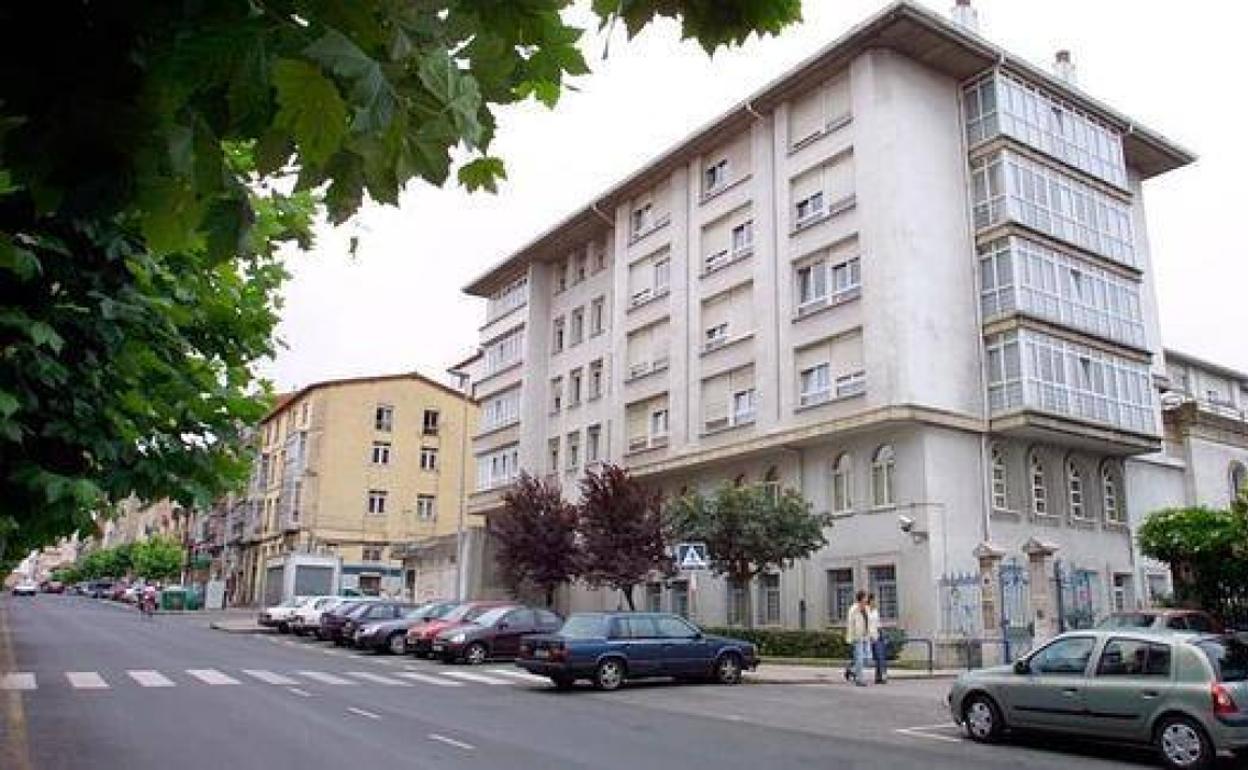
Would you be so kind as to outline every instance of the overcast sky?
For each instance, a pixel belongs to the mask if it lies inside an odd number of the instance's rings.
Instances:
[[[286,346],[264,371],[283,390],[329,378],[414,369],[445,380],[444,370],[474,348],[484,304],[460,291],[470,280],[601,191],[887,4],[881,0],[806,0],[805,21],[776,38],[749,41],[744,47],[709,58],[694,43],[680,43],[675,25],[658,25],[628,43],[617,32],[603,61],[603,38],[587,35],[584,44],[594,74],[579,79],[579,93],[567,93],[553,112],[530,104],[503,112],[494,151],[506,159],[509,178],[496,196],[411,184],[398,207],[369,206],[350,225],[322,230],[315,253],[292,256],[279,335]],[[983,35],[1046,68],[1057,48],[1071,49],[1083,89],[1197,153],[1198,163],[1147,183],[1145,197],[1164,344],[1248,373],[1248,241],[1237,228],[1247,214],[1244,181],[1248,160],[1242,31],[1248,27],[1248,3],[1236,1],[1088,0],[975,0]],[[345,255],[349,237],[362,240],[356,259]],[[925,3],[943,14],[953,2]]]

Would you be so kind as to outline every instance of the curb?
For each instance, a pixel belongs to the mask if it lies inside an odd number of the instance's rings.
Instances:
[[[242,626],[233,625],[226,622],[214,621],[209,623],[209,628],[226,633],[237,634],[271,634],[276,633],[276,629],[264,627],[258,625]]]

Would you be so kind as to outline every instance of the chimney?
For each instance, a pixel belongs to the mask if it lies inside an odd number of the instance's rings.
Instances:
[[[978,15],[976,10],[972,5],[970,0],[955,0],[955,4],[950,12],[951,17],[954,23],[971,33],[978,34],[979,30]]]
[[[1068,84],[1073,86],[1077,85],[1077,75],[1075,66],[1072,60],[1070,51],[1066,49],[1056,51],[1053,67],[1054,74],[1059,78]]]

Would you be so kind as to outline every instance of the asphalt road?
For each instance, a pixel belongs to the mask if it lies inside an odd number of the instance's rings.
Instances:
[[[0,770],[188,770],[436,768],[665,770],[669,768],[915,768],[993,770],[1009,764],[1044,769],[1151,767],[1149,753],[1084,745],[1056,746],[1054,741],[1025,741],[989,747],[969,743],[950,726],[942,704],[947,682],[910,681],[863,689],[837,685],[631,685],[616,693],[558,692],[502,663],[473,668],[336,650],[329,645],[290,637],[224,634],[192,616],[161,616],[145,621],[135,610],[77,597],[40,596],[33,599],[0,597]]]

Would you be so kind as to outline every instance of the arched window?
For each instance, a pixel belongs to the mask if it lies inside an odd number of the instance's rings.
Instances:
[[[895,456],[893,448],[886,444],[878,448],[872,460],[872,502],[875,507],[882,507],[892,505],[896,503],[895,488]]]
[[[851,456],[847,453],[842,453],[835,460],[832,467],[832,497],[831,508],[834,513],[849,512],[852,508],[851,469]]]
[[[1003,450],[997,446],[993,446],[991,450],[991,488],[993,508],[999,510],[1008,510],[1008,487],[1006,462]]]
[[[1070,518],[1075,519],[1082,519],[1086,517],[1085,507],[1083,477],[1080,469],[1074,460],[1070,458],[1067,462],[1067,477],[1068,495]]]
[[[779,499],[780,491],[780,480],[778,471],[776,467],[772,466],[767,471],[764,476],[763,484],[766,495],[773,503]]]
[[[1125,512],[1119,492],[1119,487],[1114,467],[1110,461],[1105,461],[1101,468],[1101,480],[1104,515],[1106,523],[1120,524],[1125,523]]]
[[[1030,456],[1029,469],[1032,505],[1032,511],[1035,516],[1046,516],[1050,514],[1047,505],[1047,492],[1044,467],[1038,452],[1033,451]]]
[[[1248,494],[1246,487],[1248,484],[1248,471],[1243,463],[1237,462],[1232,462],[1229,471],[1230,498],[1233,503],[1239,496]]]

